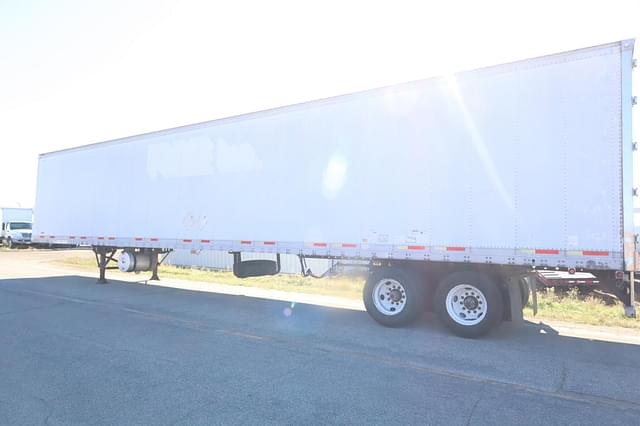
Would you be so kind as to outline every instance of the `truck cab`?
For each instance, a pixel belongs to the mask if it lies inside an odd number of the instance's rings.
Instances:
[[[11,221],[9,222],[3,222],[0,234],[1,238],[3,244],[10,248],[13,248],[17,246],[26,246],[31,245],[32,239],[32,222],[28,221]]]

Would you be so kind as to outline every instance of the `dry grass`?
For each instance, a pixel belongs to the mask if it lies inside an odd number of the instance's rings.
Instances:
[[[594,291],[585,295],[581,294],[574,288],[557,294],[553,289],[543,289],[538,292],[538,314],[535,318],[543,319],[560,320],[570,322],[604,326],[613,326],[640,329],[640,320],[625,317],[622,303],[605,294],[599,293]],[[524,315],[533,319],[533,311],[530,304],[525,307]]]
[[[331,277],[319,279],[295,275],[281,274],[277,276],[269,276],[240,279],[234,276],[232,272],[226,271],[216,271],[191,268],[183,268],[163,264],[159,268],[159,276],[186,280],[271,289],[285,291],[328,295],[353,299],[361,299],[364,279],[355,277]],[[89,269],[96,269],[95,261],[89,258],[71,257],[64,259],[57,260],[56,263]]]

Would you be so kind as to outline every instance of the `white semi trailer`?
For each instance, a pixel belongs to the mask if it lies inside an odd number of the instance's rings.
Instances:
[[[419,81],[42,154],[39,160],[34,239],[40,242],[91,244],[95,252],[102,282],[109,262],[117,260],[123,271],[151,270],[157,279],[158,255],[174,249],[224,250],[235,254],[234,272],[241,277],[279,273],[279,253],[299,254],[302,265],[307,258],[368,260],[370,271],[363,295],[366,308],[375,320],[390,327],[410,323],[425,309],[433,309],[450,329],[463,336],[479,336],[506,319],[522,319],[522,303],[537,272],[588,273],[620,295],[631,315],[635,262],[631,138],[633,39]],[[265,252],[265,260],[242,261],[242,252]]]

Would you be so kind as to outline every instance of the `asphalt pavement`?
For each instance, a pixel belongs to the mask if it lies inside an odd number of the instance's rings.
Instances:
[[[451,336],[429,314],[411,328],[389,329],[377,325],[364,312],[236,295],[209,293],[114,280],[106,285],[98,285],[93,277],[58,274],[54,276],[16,276],[12,257],[0,251],[0,425],[44,424],[53,425],[94,424],[98,425],[147,424],[160,425],[259,424],[444,424],[448,425],[525,424],[640,424],[640,345],[569,337],[557,333],[552,326],[530,324],[519,328],[506,326],[486,337],[475,341]]]

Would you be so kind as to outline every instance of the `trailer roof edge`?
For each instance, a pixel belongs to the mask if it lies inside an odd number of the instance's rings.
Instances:
[[[170,134],[182,130],[193,130],[212,125],[229,123],[237,121],[253,119],[300,109],[309,106],[333,102],[338,102],[352,98],[362,96],[372,95],[381,91],[393,89],[400,89],[425,82],[442,78],[442,74],[421,79],[388,85],[360,91],[343,94],[260,110],[229,116],[158,130],[102,141],[47,152],[38,154],[39,158],[52,155],[82,150],[108,144],[132,142],[142,137],[154,135],[160,136]],[[624,50],[629,49],[634,50],[635,38],[630,38],[602,44],[569,50],[550,54],[516,60],[499,64],[454,72],[457,76],[484,70],[489,70],[524,62],[567,55],[576,52],[600,49],[607,47],[619,46]]]

